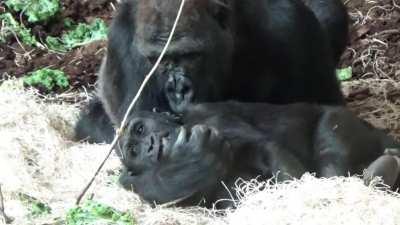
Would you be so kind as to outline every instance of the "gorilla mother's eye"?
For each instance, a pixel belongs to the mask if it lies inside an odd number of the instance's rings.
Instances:
[[[135,124],[134,127],[134,133],[137,135],[142,135],[144,132],[144,127],[143,123],[139,122]]]

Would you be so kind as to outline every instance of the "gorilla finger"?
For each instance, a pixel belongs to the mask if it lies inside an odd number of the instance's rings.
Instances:
[[[192,133],[190,139],[191,143],[192,141],[202,143],[210,138],[212,132],[209,126],[203,125],[198,124],[194,126],[193,126],[191,131]]]
[[[189,133],[185,127],[183,126],[182,126],[178,129],[180,129],[174,145],[180,145],[184,143],[188,142],[189,138]]]

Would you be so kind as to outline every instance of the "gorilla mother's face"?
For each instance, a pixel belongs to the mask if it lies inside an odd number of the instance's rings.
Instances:
[[[226,79],[230,72],[233,49],[233,41],[229,6],[224,4],[219,0],[187,0],[173,39],[162,62],[158,69],[161,79],[165,82],[165,93],[172,111],[181,112],[190,102],[209,102],[222,100],[227,91]],[[135,39],[134,41],[140,53],[152,63],[156,61],[166,43],[180,5],[181,0],[138,0],[136,18]]]

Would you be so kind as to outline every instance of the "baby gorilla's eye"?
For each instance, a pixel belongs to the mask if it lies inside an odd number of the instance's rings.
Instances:
[[[137,147],[133,144],[129,144],[128,146],[128,150],[131,155],[131,157],[136,157],[137,156],[137,152],[135,151],[135,147]]]
[[[142,123],[138,123],[134,126],[134,130],[135,134],[140,135],[142,135],[144,132],[144,125]]]

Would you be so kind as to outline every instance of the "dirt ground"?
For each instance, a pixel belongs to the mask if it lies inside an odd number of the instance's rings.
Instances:
[[[64,54],[56,53],[36,48],[32,48],[25,46],[21,46],[15,38],[9,38],[7,45],[0,45],[0,76],[6,74],[17,77],[20,77],[31,71],[45,67],[62,70],[69,76],[71,85],[75,88],[88,87],[95,83],[96,79],[96,74],[105,51],[106,42],[102,41],[96,42]],[[22,17],[23,23],[28,26],[39,40],[44,40],[46,36],[50,35],[55,36],[60,36],[65,28],[63,22],[65,18],[69,18],[76,22],[83,22],[90,23],[96,18],[101,18],[109,25],[115,8],[116,0],[110,0],[83,1],[69,0],[62,0],[62,6],[61,15],[57,16],[57,19],[47,24],[40,24],[29,27],[29,23],[26,22],[26,18]],[[3,3],[0,3],[0,12],[5,9]]]
[[[350,107],[361,117],[369,121],[379,128],[386,129],[398,139],[400,136],[399,115],[400,93],[399,85],[400,83],[400,0],[348,0],[346,2],[351,20],[350,31],[350,43],[347,49],[344,53],[340,65],[341,68],[351,66],[353,70],[353,78],[349,81],[343,83],[343,89]]]

